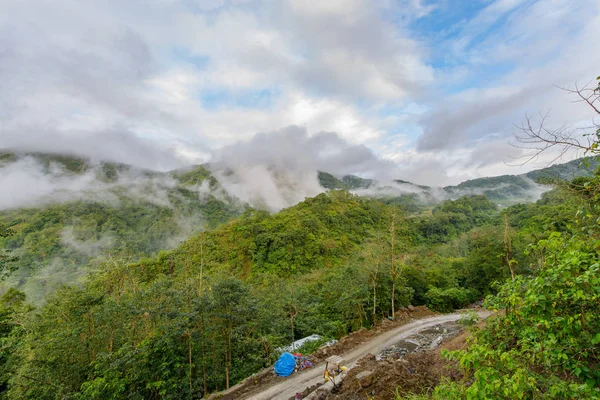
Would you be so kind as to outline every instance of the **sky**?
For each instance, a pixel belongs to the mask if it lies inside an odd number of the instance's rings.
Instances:
[[[600,2],[596,0],[229,0],[1,0],[0,5],[0,148],[75,153],[99,160],[115,160],[153,169],[165,170],[206,162],[233,162],[251,167],[283,164],[286,168],[321,169],[336,174],[352,173],[365,177],[397,178],[428,185],[447,185],[478,177],[519,173],[549,165],[556,155],[550,153],[521,166],[524,150],[510,145],[516,128],[526,117],[549,113],[548,126],[589,126],[593,114],[558,87],[584,86],[600,74],[599,30]],[[582,154],[568,154],[563,162]]]

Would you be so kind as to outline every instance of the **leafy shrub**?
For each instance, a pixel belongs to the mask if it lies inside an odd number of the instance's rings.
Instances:
[[[576,238],[564,239],[559,233],[553,233],[548,240],[541,240],[534,250],[542,253],[545,261],[535,277],[520,276],[504,285],[497,296],[490,298],[486,305],[505,310],[505,315],[490,320],[486,329],[479,331],[470,350],[446,353],[450,359],[456,359],[474,381],[471,385],[447,384],[436,388],[436,397],[441,398],[492,398],[505,399],[528,398],[600,398],[600,316],[598,312],[600,301],[600,257],[597,250],[600,243],[596,240]]]
[[[458,323],[464,326],[470,326],[474,325],[479,321],[479,317],[477,313],[472,310],[462,313]]]
[[[304,344],[293,352],[299,353],[305,355],[312,354],[322,346],[334,340],[333,338],[321,337],[320,339],[312,341],[305,342]]]
[[[427,292],[425,296],[428,307],[433,310],[443,312],[450,312],[455,309],[461,308],[468,304],[470,299],[470,291],[467,289],[454,287],[446,289],[443,289],[432,287]]]

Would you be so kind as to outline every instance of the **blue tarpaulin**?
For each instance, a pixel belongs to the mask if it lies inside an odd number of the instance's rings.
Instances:
[[[294,371],[296,363],[293,354],[286,352],[281,355],[277,361],[274,366],[274,370],[277,375],[284,377],[291,375]]]

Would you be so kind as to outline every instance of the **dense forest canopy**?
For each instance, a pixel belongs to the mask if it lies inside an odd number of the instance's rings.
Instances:
[[[317,398],[323,400],[527,399],[600,399],[600,87],[598,43],[600,0],[200,0],[98,1],[0,0],[0,400],[133,400]],[[292,366],[294,357],[299,371],[285,377],[278,365]],[[282,354],[291,349],[303,355]]]
[[[179,184],[172,188],[169,208],[123,196],[118,207],[85,200],[28,209],[11,210],[1,213],[2,264],[9,282],[25,281],[22,287],[52,287],[45,298],[27,297],[22,290],[7,289],[1,299],[0,395],[4,398],[86,398],[199,398],[235,383],[275,361],[278,347],[314,333],[334,339],[363,327],[370,327],[406,305],[424,305],[446,313],[495,294],[510,318],[532,318],[532,312],[501,296],[535,284],[547,274],[562,274],[558,282],[569,280],[575,271],[594,288],[590,269],[596,253],[585,253],[598,230],[586,228],[596,215],[594,188],[598,180],[583,168],[579,178],[545,193],[538,202],[499,207],[484,195],[470,195],[431,204],[415,196],[374,198],[353,194],[344,189],[334,189],[273,214],[209,196],[199,199],[190,188],[206,183],[214,189],[220,186],[205,167],[172,173]],[[592,346],[585,357],[567,347],[552,357],[569,357],[574,363],[561,367],[569,376],[534,382],[514,390],[565,392],[578,381],[582,392],[591,393],[596,377],[594,370],[597,320],[585,314],[596,305],[597,295],[584,289],[571,295],[590,302],[582,307],[582,327],[553,340],[560,344],[576,333]],[[170,249],[164,244],[178,232],[175,217],[203,215],[203,230]],[[547,260],[563,265],[563,247],[573,248],[573,257],[583,257],[576,270],[554,269]],[[461,393],[466,389],[455,384],[438,388],[439,393]],[[498,338],[512,333],[500,322],[491,324]],[[324,174],[320,176],[337,184],[367,184],[354,178],[334,181]],[[551,310],[559,310],[562,299],[545,296]],[[67,164],[76,172],[86,168],[76,162]],[[480,336],[480,346],[488,346],[486,336]],[[472,360],[479,352],[462,355]],[[46,260],[54,260],[51,270]]]

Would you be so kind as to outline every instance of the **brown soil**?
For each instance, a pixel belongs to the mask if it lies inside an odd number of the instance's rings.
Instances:
[[[358,365],[349,371],[348,375],[337,389],[330,393],[324,391],[319,395],[320,400],[362,399],[383,400],[394,399],[397,394],[404,396],[412,393],[417,394],[425,394],[431,392],[440,382],[444,376],[454,381],[463,379],[463,374],[457,367],[456,362],[450,362],[441,356],[441,349],[456,350],[464,349],[467,345],[466,339],[469,335],[468,331],[464,331],[457,336],[445,342],[435,350],[407,355],[404,359],[393,361],[376,361],[374,355],[369,355],[360,360]],[[372,371],[374,376],[373,383],[363,388],[355,377],[363,371]]]
[[[409,309],[403,309],[396,312],[396,321],[392,321],[384,319],[374,329],[367,329],[363,328],[344,337],[334,344],[330,346],[318,350],[308,358],[316,364],[322,362],[328,357],[335,354],[343,354],[353,349],[358,345],[382,333],[407,323],[412,319],[420,319],[440,314],[430,310],[425,306],[415,306],[411,312]],[[259,372],[245,379],[229,391],[217,393],[209,396],[209,399],[232,400],[243,398],[255,392],[259,389],[263,389],[287,379],[277,376],[274,372],[272,366]]]
[[[316,363],[324,361],[328,357],[334,354],[344,354],[353,349],[358,345],[384,332],[388,331],[406,323],[413,319],[420,319],[440,314],[430,310],[425,306],[416,306],[411,312],[407,309],[396,311],[396,322],[385,319],[380,322],[374,329],[367,329],[363,328],[344,337],[331,346],[323,348],[310,355],[310,359]]]

